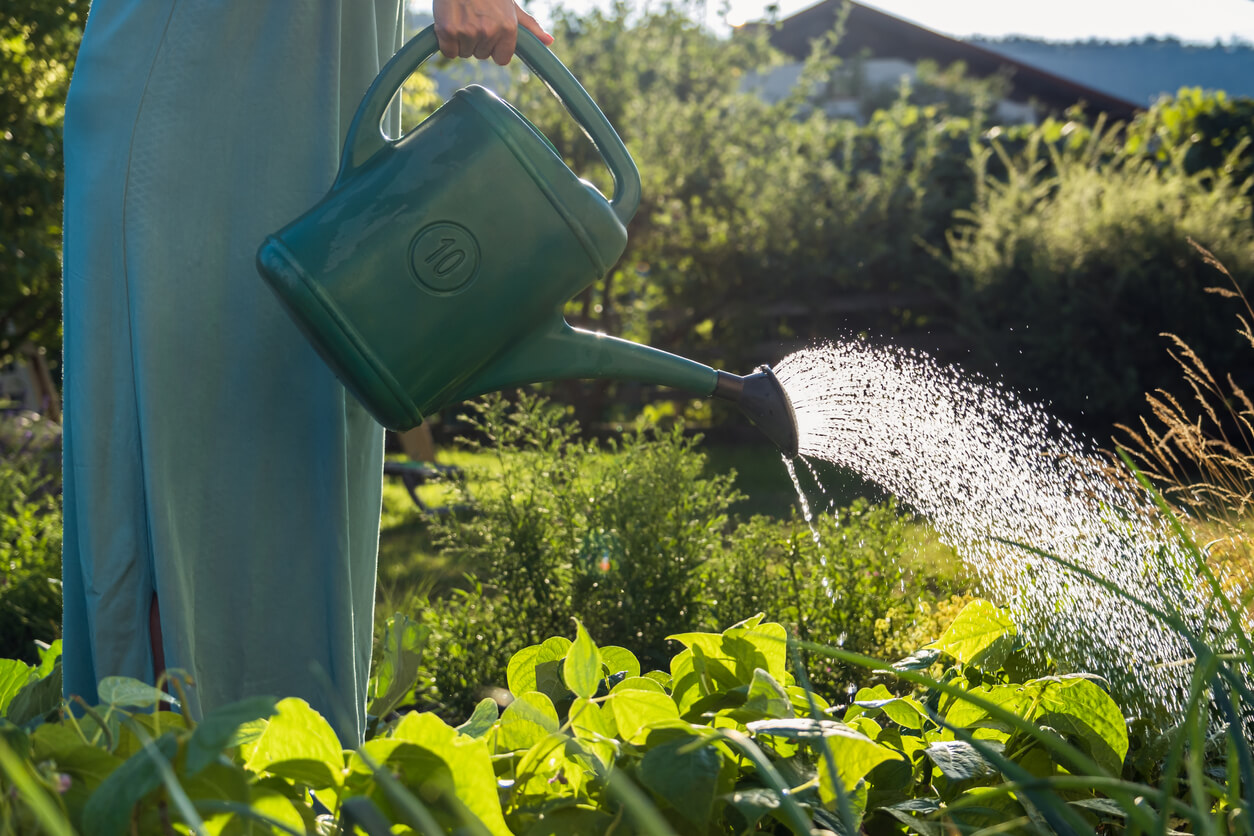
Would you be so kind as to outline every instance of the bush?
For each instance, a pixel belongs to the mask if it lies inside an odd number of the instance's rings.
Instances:
[[[55,425],[30,414],[0,415],[0,568],[0,657],[35,662],[39,658],[35,641],[51,642],[60,636],[61,616],[60,566],[61,562],[62,518],[59,491],[59,430]]]
[[[467,518],[447,517],[433,524],[433,540],[447,558],[468,568],[470,584],[441,600],[423,599],[411,610],[434,635],[423,665],[429,673],[417,698],[436,702],[450,716],[466,712],[485,691],[503,685],[510,644],[537,644],[547,636],[567,631],[574,617],[608,643],[633,647],[646,664],[662,665],[673,651],[665,637],[688,630],[717,628],[748,612],[761,612],[784,622],[802,638],[874,655],[880,648],[874,625],[891,611],[905,613],[938,595],[936,579],[905,558],[912,547],[908,521],[893,504],[872,505],[864,500],[815,520],[814,534],[802,520],[759,517],[734,526],[726,509],[740,498],[731,475],[703,476],[705,457],[680,428],[630,432],[604,446],[577,438],[577,425],[560,409],[525,394],[513,407],[499,397],[486,400],[472,420],[472,430],[498,455],[499,490],[485,490],[484,482],[458,500],[475,506]],[[815,670],[815,687],[828,696],[841,693],[856,672],[838,662]]]
[[[51,356],[59,357],[60,339],[61,230],[63,179],[61,131],[67,90],[88,4],[82,0],[7,0],[0,22],[0,162],[0,180],[4,185],[4,200],[0,202],[0,274],[6,278],[0,285],[0,363],[28,342],[39,346]]]
[[[475,506],[468,519],[447,518],[434,524],[433,541],[449,558],[465,565],[473,577],[472,587],[447,600],[424,604],[424,621],[436,632],[429,660],[442,700],[466,708],[484,686],[501,684],[511,642],[537,643],[550,635],[567,632],[575,615],[607,642],[633,645],[651,663],[666,658],[665,635],[698,626],[701,579],[697,570],[721,547],[728,506],[740,498],[729,476],[703,477],[704,458],[680,429],[632,431],[602,447],[577,437],[578,428],[561,409],[524,393],[513,406],[500,397],[488,398],[468,421],[480,441],[467,442],[476,449],[491,448],[499,455],[499,490],[457,500]]]
[[[763,612],[787,625],[798,638],[884,659],[886,638],[878,633],[877,624],[894,612],[900,619],[919,611],[934,597],[927,578],[907,568],[907,554],[911,547],[907,519],[900,514],[894,500],[876,506],[861,498],[848,507],[817,516],[812,527],[796,517],[786,522],[758,516],[737,528],[728,539],[726,550],[703,567],[707,614],[704,621],[707,626],[730,622],[738,612]],[[835,661],[823,660],[823,664],[810,666],[815,689],[831,699],[864,677],[861,671]],[[904,655],[897,646],[887,652]]]
[[[1145,392],[1176,388],[1177,366],[1164,349],[1161,333],[1169,331],[1226,368],[1236,368],[1241,343],[1208,306],[1200,290],[1209,282],[1208,267],[1191,251],[1189,237],[1203,242],[1228,264],[1239,286],[1247,288],[1254,273],[1254,228],[1246,185],[1223,168],[1189,173],[1184,146],[1162,159],[1127,151],[1117,131],[1097,132],[1081,147],[1049,142],[1045,127],[1034,133],[1021,155],[1013,156],[994,145],[1006,177],[986,172],[993,150],[980,157],[980,187],[972,210],[958,214],[960,223],[949,235],[955,324],[978,348],[972,364],[996,372],[1015,388],[1048,400],[1057,416],[1097,431],[1132,417]]]
[[[681,5],[636,15],[624,5],[583,15],[559,14],[554,27],[558,53],[597,101],[627,144],[641,172],[644,199],[629,229],[628,250],[612,273],[567,309],[574,321],[729,367],[746,369],[775,357],[762,356],[779,341],[826,337],[853,326],[891,332],[916,316],[884,300],[890,294],[919,292],[918,276],[941,269],[919,240],[941,247],[953,210],[969,205],[972,191],[968,149],[980,132],[979,120],[953,114],[971,112],[970,102],[919,104],[908,89],[864,124],[828,117],[801,93],[770,104],[752,90],[753,73],[785,59],[769,47],[766,27],[723,40],[688,20]],[[606,186],[596,154],[566,113],[540,85],[528,83],[508,95],[552,140],[574,169]],[[832,62],[816,57],[805,69],[812,89],[826,87]],[[839,298],[851,292],[876,294],[876,301],[849,317]]]

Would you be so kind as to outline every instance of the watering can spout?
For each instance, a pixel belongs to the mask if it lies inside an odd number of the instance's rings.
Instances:
[[[565,378],[607,378],[668,386],[701,395],[718,397],[735,403],[787,457],[796,457],[799,445],[796,418],[789,398],[771,369],[765,365],[743,378],[649,346],[570,326],[560,317],[546,329],[530,337],[477,374],[449,401],[454,402],[492,391],[528,383]]]
[[[662,350],[596,332],[573,328],[559,316],[546,327],[526,338],[473,376],[449,401],[455,402],[488,392],[529,383],[572,378],[606,378],[669,386],[707,397],[714,393],[719,373],[708,366]]]
[[[789,458],[797,456],[799,449],[799,436],[795,413],[790,399],[770,367],[762,365],[752,374],[743,377],[718,370],[714,396],[735,403],[754,424]]]

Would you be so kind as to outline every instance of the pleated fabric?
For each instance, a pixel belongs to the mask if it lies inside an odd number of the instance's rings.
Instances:
[[[362,739],[370,658],[381,486],[382,430],[332,376],[259,277],[253,259],[262,239],[313,205],[333,182],[344,134],[359,101],[380,67],[401,44],[400,0],[94,0],[66,103],[64,265],[64,679],[66,693],[94,698],[99,678],[118,674],[153,682],[149,611],[153,593],[158,596],[166,666],[192,675],[187,710],[194,715],[257,693],[305,698],[329,719],[347,746]]]

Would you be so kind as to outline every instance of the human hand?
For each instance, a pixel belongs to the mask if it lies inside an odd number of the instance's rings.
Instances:
[[[547,46],[555,40],[536,21],[513,0],[434,0],[433,13],[437,38],[441,53],[448,58],[456,57],[485,59],[490,57],[499,65],[506,65],[512,57],[516,48],[517,27],[521,25],[533,33]]]

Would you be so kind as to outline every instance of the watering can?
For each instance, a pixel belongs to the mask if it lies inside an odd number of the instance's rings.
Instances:
[[[527,383],[568,378],[612,378],[664,385],[733,401],[789,456],[797,453],[796,421],[788,397],[768,366],[742,378],[652,347],[569,326],[561,313],[566,302],[608,272],[626,248],[626,228],[640,201],[640,176],[624,144],[595,103],[566,67],[528,31],[518,29],[517,52],[527,66],[552,90],[597,148],[615,182],[610,200],[568,168],[544,135],[512,106],[478,84],[461,89],[417,127],[396,141],[384,137],[380,121],[403,82],[439,48],[433,26],[427,28],[404,45],[381,71],[363,98],[347,133],[338,175],[328,194],[309,211],[266,239],[256,256],[259,271],[324,360],[382,426],[405,431],[443,407],[486,392]]]

